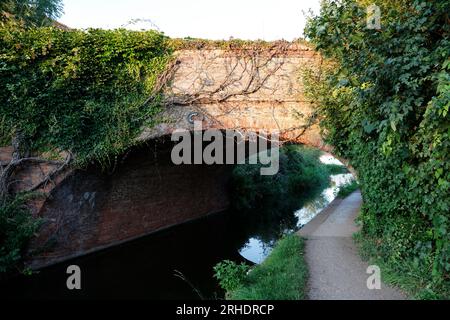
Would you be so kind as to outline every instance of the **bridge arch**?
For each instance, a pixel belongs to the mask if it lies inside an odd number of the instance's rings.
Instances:
[[[169,226],[227,209],[229,202],[227,186],[233,167],[228,165],[174,165],[169,157],[174,144],[169,137],[176,130],[194,131],[194,120],[201,120],[202,129],[236,130],[247,132],[278,132],[282,142],[304,144],[326,151],[332,150],[322,140],[313,107],[304,97],[302,84],[300,80],[302,69],[313,66],[319,59],[316,53],[304,44],[283,42],[274,46],[262,49],[251,48],[235,50],[216,49],[182,50],[176,53],[176,59],[167,72],[171,81],[165,92],[167,102],[157,125],[150,128],[144,128],[138,139],[139,145],[130,149],[116,166],[112,173],[102,172],[95,164],[84,170],[76,170],[60,179],[39,211],[39,215],[45,220],[37,238],[32,241],[30,251],[42,251],[29,260],[30,267],[38,268],[134,239]]]

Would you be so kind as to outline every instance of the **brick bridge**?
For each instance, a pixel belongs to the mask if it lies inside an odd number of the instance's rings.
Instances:
[[[162,115],[163,122],[154,128],[144,130],[140,138],[144,141],[170,133],[175,129],[192,130],[191,115],[196,115],[195,119],[203,120],[203,128],[215,128],[271,132],[275,130],[280,132],[284,140],[293,140],[299,143],[311,145],[320,148],[324,148],[317,125],[311,125],[313,118],[313,109],[303,96],[302,72],[316,64],[319,59],[318,55],[306,45],[280,42],[272,47],[222,50],[218,49],[182,50],[176,54],[177,58],[171,69],[171,84],[167,90],[168,104]]]
[[[86,169],[66,172],[55,179],[55,184],[47,186],[45,190],[50,196],[44,201],[36,202],[33,213],[43,218],[43,224],[36,238],[32,240],[29,250],[35,254],[28,262],[32,268],[38,268],[65,260],[140,237],[161,229],[227,209],[229,202],[227,190],[227,184],[232,167],[225,165],[172,165],[170,158],[171,147],[170,136],[174,129],[193,130],[192,120],[201,120],[206,128],[263,131],[279,130],[282,139],[326,149],[321,139],[317,125],[311,124],[314,117],[312,107],[306,102],[302,92],[301,71],[319,61],[316,53],[305,45],[288,43],[281,43],[273,47],[237,49],[197,49],[181,50],[176,53],[177,60],[169,67],[168,75],[171,80],[166,93],[168,103],[161,115],[161,124],[151,128],[144,128],[139,140],[146,143],[129,151],[110,173],[103,172],[94,166]],[[52,170],[52,165],[41,165],[25,169],[16,174],[23,184],[31,184],[43,174]],[[7,149],[0,153],[0,160],[7,160]]]

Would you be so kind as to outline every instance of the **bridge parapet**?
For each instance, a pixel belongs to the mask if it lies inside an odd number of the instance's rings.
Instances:
[[[204,129],[214,128],[260,132],[261,131],[269,132],[278,131],[282,139],[310,145],[323,149],[327,149],[321,138],[319,128],[314,122],[314,109],[304,96],[301,78],[302,70],[312,67],[321,59],[308,45],[296,43],[281,42],[270,47],[254,49],[221,49],[181,50],[177,52],[170,84],[166,91],[167,103],[162,115],[164,121],[152,128],[145,128],[139,139],[143,141],[170,134],[176,129],[193,130],[192,119],[202,120]]]

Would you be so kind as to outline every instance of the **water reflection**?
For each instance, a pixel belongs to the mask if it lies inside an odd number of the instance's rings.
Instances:
[[[324,190],[318,198],[314,200],[309,202],[301,209],[295,212],[296,217],[298,218],[298,222],[297,226],[300,228],[306,224],[310,221],[319,213],[329,205],[336,197],[340,187],[346,184],[355,178],[350,174],[340,174],[330,176],[331,182],[331,187]]]
[[[293,213],[297,220],[295,228],[285,228],[280,235],[297,231],[310,221],[333,201],[337,196],[340,187],[350,182],[354,179],[353,175],[349,173],[330,175],[330,186],[321,192],[318,196],[304,204],[302,208]],[[239,251],[239,252],[245,259],[258,264],[263,262],[270,253],[276,241],[272,240],[268,242],[258,235],[257,236],[250,238]],[[337,159],[329,154],[325,154],[320,157],[320,161],[325,164],[344,165]]]
[[[235,228],[230,223],[229,214],[224,212],[179,225],[133,241],[49,267],[43,269],[31,276],[18,276],[5,283],[0,283],[0,299],[140,299],[164,300],[181,299],[219,299],[224,297],[224,293],[213,276],[213,266],[223,260],[245,261],[237,252],[242,239],[236,239],[233,232]],[[81,270],[81,290],[68,290],[66,286],[67,275],[66,270],[69,265],[78,265]]]
[[[256,238],[250,238],[243,248],[240,249],[239,253],[245,258],[250,261],[254,263],[260,264],[270,253],[272,249],[274,242],[268,243],[264,242]]]
[[[261,263],[269,254],[275,242],[285,233],[297,230],[311,219],[335,198],[338,187],[353,177],[349,174],[340,174],[331,176],[331,184],[324,189],[320,188],[305,199],[294,199],[296,203],[278,203],[276,197],[265,199],[264,205],[256,215],[241,215],[234,212],[225,212],[173,227],[133,241],[43,269],[38,273],[28,277],[21,276],[4,283],[0,283],[0,298],[79,299],[132,299],[210,299],[224,298],[224,294],[213,277],[213,266],[224,259],[244,262],[244,258],[255,263]],[[66,282],[66,267],[72,264],[79,265],[82,271],[82,291],[67,291]],[[323,163],[332,163],[337,160],[328,155],[320,157]],[[295,207],[303,207],[299,210],[295,211]],[[176,275],[182,273],[181,278]]]

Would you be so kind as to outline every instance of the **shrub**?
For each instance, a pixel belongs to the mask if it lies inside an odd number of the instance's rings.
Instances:
[[[349,182],[340,187],[337,196],[343,198],[344,198],[348,196],[358,189],[359,187],[357,181],[353,180]]]
[[[332,164],[328,164],[327,167],[328,170],[330,175],[344,174],[349,173],[348,169],[345,166],[341,165]]]
[[[25,205],[26,201],[35,196],[34,194],[21,194],[13,198],[7,198],[4,203],[0,206],[0,275],[9,272],[20,266],[18,264],[22,258],[23,251],[29,239],[37,229],[40,223],[40,220],[33,217]]]
[[[297,219],[293,213],[302,207],[304,203],[316,197],[329,183],[329,172],[326,165],[320,162],[319,158],[322,153],[318,150],[293,145],[289,145],[280,149],[280,168],[278,174],[271,176],[260,176],[260,165],[238,165],[233,173],[232,186],[232,212],[238,224],[243,224],[250,227],[250,233],[256,233],[265,242],[270,243],[280,238],[287,229],[296,229]]]
[[[306,29],[306,35],[326,59],[325,66],[319,73],[312,69],[305,74],[307,93],[314,101],[322,120],[321,125],[327,142],[334,146],[338,155],[351,160],[351,165],[357,170],[364,201],[361,217],[363,223],[362,240],[377,244],[371,254],[392,266],[400,275],[406,269],[400,266],[410,265],[422,270],[421,274],[431,274],[424,286],[431,290],[438,290],[449,283],[450,275],[450,163],[447,158],[450,153],[450,137],[448,112],[450,104],[450,49],[448,15],[450,4],[447,0],[433,1],[403,0],[400,5],[388,0],[372,1],[382,7],[382,30],[367,29],[366,24],[366,8],[361,5],[364,1],[344,0],[340,1],[323,1],[320,15],[311,18]]]
[[[235,290],[241,286],[250,267],[244,263],[238,264],[232,261],[228,260],[224,260],[216,265],[214,268],[215,275],[213,276],[218,280],[220,285],[225,291],[229,292]]]

